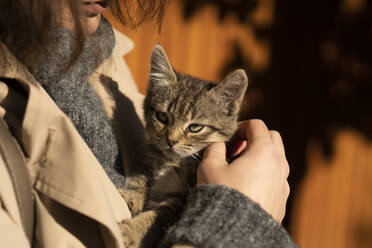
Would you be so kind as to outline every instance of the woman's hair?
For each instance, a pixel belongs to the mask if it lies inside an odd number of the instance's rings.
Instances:
[[[76,28],[76,45],[74,55],[71,62],[73,62],[81,52],[84,39],[80,12],[81,0],[0,0],[0,41],[4,43],[22,62],[29,66],[38,62],[37,58],[42,50],[49,46],[53,39],[53,29],[56,28],[61,17],[63,9],[70,9]],[[160,30],[161,23],[166,4],[169,0],[110,0],[109,5],[114,16],[122,23],[133,28],[137,27],[145,22],[154,22]]]

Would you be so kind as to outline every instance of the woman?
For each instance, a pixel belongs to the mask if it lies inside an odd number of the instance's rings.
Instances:
[[[128,150],[140,142],[133,133],[141,130],[140,123],[141,98],[126,66],[122,60],[122,55],[130,50],[131,41],[114,31],[100,15],[109,4],[116,16],[125,24],[135,26],[147,20],[156,20],[160,23],[166,1],[123,1],[61,0],[57,1],[5,0],[0,6],[0,115],[6,122],[27,158],[26,162],[35,200],[35,217],[34,234],[27,237],[21,223],[26,215],[19,210],[11,177],[5,166],[6,154],[2,153],[0,157],[0,217],[1,247],[77,247],[124,247],[118,225],[121,220],[131,217],[128,208],[115,188],[122,185],[124,178],[121,164],[132,164],[134,160]],[[288,235],[280,226],[289,192],[287,180],[289,170],[280,136],[277,132],[269,131],[262,121],[253,120],[242,123],[237,133],[241,141],[235,152],[239,157],[230,164],[225,161],[226,153],[224,144],[215,144],[207,148],[198,170],[197,187],[190,196],[181,219],[169,229],[162,243],[162,247],[183,245],[199,247],[296,247]]]

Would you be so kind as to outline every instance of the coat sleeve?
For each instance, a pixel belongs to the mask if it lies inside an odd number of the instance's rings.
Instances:
[[[26,248],[30,247],[30,245],[24,232],[22,228],[14,223],[14,222],[3,208],[1,208],[0,211],[0,231],[1,235],[0,242],[0,247],[9,247]]]
[[[2,157],[0,153],[0,219],[0,247],[16,247],[23,248],[30,247],[30,245],[22,226],[19,212],[17,203],[16,201],[12,183]]]
[[[165,238],[162,243],[161,248],[178,247],[173,244],[185,244],[200,248],[208,247],[241,248],[246,247],[250,248],[267,247],[288,248],[297,247],[288,234],[276,221],[257,204],[239,192],[221,185],[205,185],[196,188],[189,197],[187,205],[179,221],[172,226],[168,231]]]

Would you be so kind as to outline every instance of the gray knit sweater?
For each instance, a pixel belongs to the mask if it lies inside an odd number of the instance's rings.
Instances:
[[[101,163],[107,174],[116,186],[120,187],[123,182],[123,176],[116,168],[120,163],[120,156],[116,139],[112,129],[104,113],[100,100],[88,83],[88,79],[98,64],[111,54],[114,42],[111,26],[104,19],[96,33],[86,39],[83,52],[68,73],[60,74],[60,69],[65,67],[69,60],[74,42],[74,36],[71,32],[61,29],[57,35],[56,44],[52,51],[47,52],[44,59],[44,63],[33,71],[35,76],[59,106],[70,118],[85,141]],[[209,248],[216,247],[233,248],[296,247],[286,231],[263,210],[255,203],[240,193],[236,191],[220,185],[199,186],[190,194],[187,205],[179,221],[169,229],[161,245],[165,248],[177,243],[191,244],[197,247]],[[92,51],[101,51],[98,54]]]
[[[290,248],[297,247],[291,239],[287,232],[268,214],[258,205],[240,193],[224,186],[218,185],[205,185],[197,188],[190,194],[185,210],[182,214],[181,219],[169,229],[162,243],[161,247],[166,248],[176,243],[187,244],[203,248],[282,248],[286,247]]]

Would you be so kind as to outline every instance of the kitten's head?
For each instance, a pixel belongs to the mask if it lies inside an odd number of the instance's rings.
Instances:
[[[186,75],[181,74],[173,70],[165,53],[160,45],[156,45],[153,51],[151,59],[151,69],[149,82],[146,96],[144,106],[146,125],[146,132],[150,140],[165,154],[170,157],[185,157],[196,153],[210,144],[217,142],[224,142],[230,139],[236,130],[238,113],[248,84],[247,76],[243,70],[237,70],[230,74],[221,82],[217,84],[209,81],[202,80]]]

